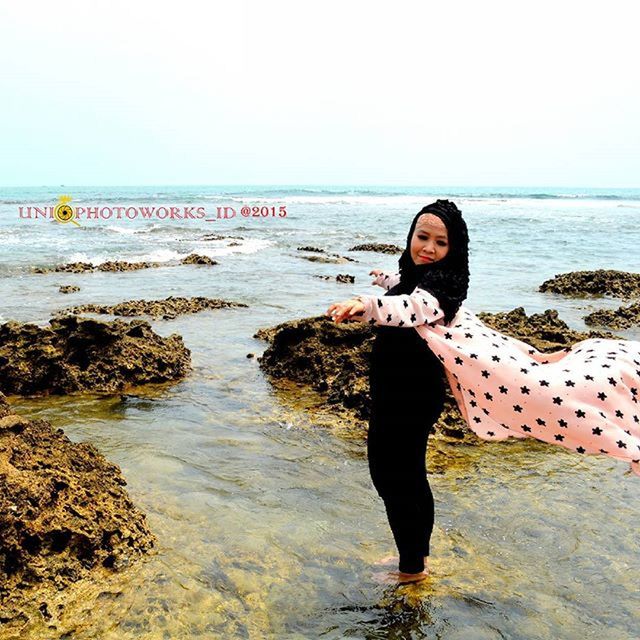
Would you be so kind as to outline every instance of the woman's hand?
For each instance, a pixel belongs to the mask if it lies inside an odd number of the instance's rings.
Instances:
[[[383,273],[383,271],[379,269],[374,269],[370,271],[369,275],[375,276],[374,277],[374,281],[370,284],[376,284],[375,280]]]
[[[358,320],[362,319],[353,316],[361,315],[365,312],[365,305],[359,300],[354,298],[346,301],[332,304],[328,309],[325,315],[330,316],[336,324],[348,319],[354,319]]]

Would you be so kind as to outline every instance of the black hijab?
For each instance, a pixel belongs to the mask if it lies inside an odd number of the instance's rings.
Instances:
[[[426,290],[437,298],[444,313],[445,324],[449,324],[467,295],[469,279],[468,256],[468,233],[466,224],[455,204],[447,200],[439,200],[426,206],[414,217],[407,238],[406,247],[399,260],[400,282],[384,295],[410,294],[417,286]],[[412,237],[419,217],[426,213],[435,215],[441,219],[447,228],[449,245],[449,251],[443,259],[436,262],[417,265],[412,261],[410,248]]]

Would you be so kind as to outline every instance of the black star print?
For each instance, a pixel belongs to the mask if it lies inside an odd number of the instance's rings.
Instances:
[[[579,453],[585,453],[586,449],[585,449],[581,446],[580,446],[575,450]]]
[[[452,334],[448,332],[444,335],[445,339],[450,340],[452,339]]]
[[[611,378],[608,378],[609,383],[613,386],[617,386],[617,383],[614,378],[610,377]]]
[[[472,397],[475,397],[475,392],[471,389],[469,389],[468,392]]]
[[[507,388],[503,385],[502,384],[499,388],[500,392],[503,394],[507,394],[508,392],[508,388]]]
[[[474,353],[471,353],[469,357],[473,359],[478,359],[478,355]]]
[[[602,364],[602,366],[601,364],[602,368],[610,368],[610,365],[608,364]]]
[[[540,386],[544,386],[548,387],[549,386],[549,382],[545,380],[541,380],[540,382],[539,380]]]
[[[412,313],[410,319],[412,323],[415,323],[416,321],[416,314],[414,313]]]
[[[607,397],[607,396],[604,392],[600,392],[597,394],[599,399],[604,401]]]
[[[630,391],[633,396],[636,396],[637,394],[637,388],[630,388]]]
[[[484,378],[488,378],[490,375],[490,373],[488,371],[484,370],[481,373],[481,374]]]
[[[546,424],[546,423],[543,419],[539,418],[537,418],[536,421],[538,425],[545,426]]]
[[[607,454],[608,454],[608,451],[604,450],[605,449],[600,449],[600,453]]]
[[[404,325],[404,321],[400,320],[402,321],[400,321],[398,326],[400,326],[400,327]]]
[[[408,303],[405,299],[403,302],[405,308],[408,308]]]
[[[392,318],[391,314],[388,314],[387,317],[387,322],[391,322]]]
[[[620,418],[623,418],[624,416],[623,412],[620,410],[616,410],[615,415]]]
[[[593,376],[589,375],[586,375],[583,377],[587,380],[593,381],[594,380]]]
[[[472,338],[473,336],[473,334],[469,333],[465,333],[465,338]]]
[[[575,411],[576,416],[580,418],[585,417],[586,413],[582,410],[579,409]]]
[[[493,436],[496,434],[492,431],[487,431],[487,435],[492,436]]]
[[[482,409],[482,410],[485,414],[485,415],[489,416],[490,415],[489,411],[485,408]]]
[[[524,386],[520,387],[521,391],[522,394],[527,394],[527,396],[530,392],[530,390],[528,387]]]
[[[528,373],[528,369],[524,368],[521,368],[520,371],[526,374]]]
[[[481,419],[479,417],[475,416],[474,416],[473,420],[475,421],[473,422],[480,423],[481,421]]]
[[[372,325],[375,324],[376,320],[373,318],[372,318],[367,322]]]
[[[456,357],[455,359],[455,363],[459,365],[461,365],[463,364],[463,360],[459,357]]]
[[[606,415],[602,412],[599,412],[599,415],[604,418],[606,419]]]
[[[598,427],[596,427],[592,429],[592,433],[595,435],[601,435],[602,433],[602,429]]]
[[[471,406],[475,408],[476,406],[477,408],[477,402],[475,400],[471,400],[470,403]]]
[[[575,383],[571,380],[566,380],[565,383],[566,386],[569,387],[575,387]]]
[[[378,307],[382,307],[383,305],[382,301],[379,299],[377,299],[377,301]]]
[[[438,359],[442,362],[444,362],[444,357],[442,355],[438,354]]]
[[[498,355],[493,355],[495,356],[492,356],[492,360],[496,362],[499,362],[500,361],[500,357],[496,356]]]
[[[625,448],[626,450],[627,446],[626,443],[620,440],[619,440],[615,443],[617,444],[619,448]]]
[[[521,425],[521,429],[526,432],[531,432],[531,428],[527,425]]]
[[[559,419],[558,422],[560,427],[567,428],[568,424],[564,419]]]
[[[513,407],[514,411],[518,412],[522,412],[523,408],[520,405],[516,404],[517,405],[513,405]]]
[[[564,439],[564,435],[560,434],[555,434],[555,440],[559,441],[563,441]]]
[[[486,399],[491,401],[493,400],[493,396],[488,392],[487,392],[484,394]]]
[[[539,366],[539,363],[535,362],[533,362],[532,361],[531,366],[535,366],[535,367]]]
[[[558,397],[554,397],[553,400],[554,404],[561,405],[563,401],[562,398]]]

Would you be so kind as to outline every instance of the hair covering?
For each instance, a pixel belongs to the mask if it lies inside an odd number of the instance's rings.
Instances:
[[[469,279],[468,256],[468,233],[466,224],[459,209],[453,202],[446,200],[439,200],[426,206],[414,217],[407,238],[406,247],[399,260],[400,282],[389,290],[385,295],[397,295],[412,292],[416,286],[426,290],[437,298],[444,313],[444,322],[449,325],[467,295]],[[449,246],[449,251],[443,259],[435,262],[416,265],[411,256],[411,240],[418,220],[422,214],[432,214],[438,216],[447,227]]]

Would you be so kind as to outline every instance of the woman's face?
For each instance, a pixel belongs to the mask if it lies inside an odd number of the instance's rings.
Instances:
[[[419,217],[411,239],[410,248],[411,257],[415,265],[418,265],[436,262],[443,259],[447,254],[449,250],[448,232],[444,222],[436,215],[427,213]]]

